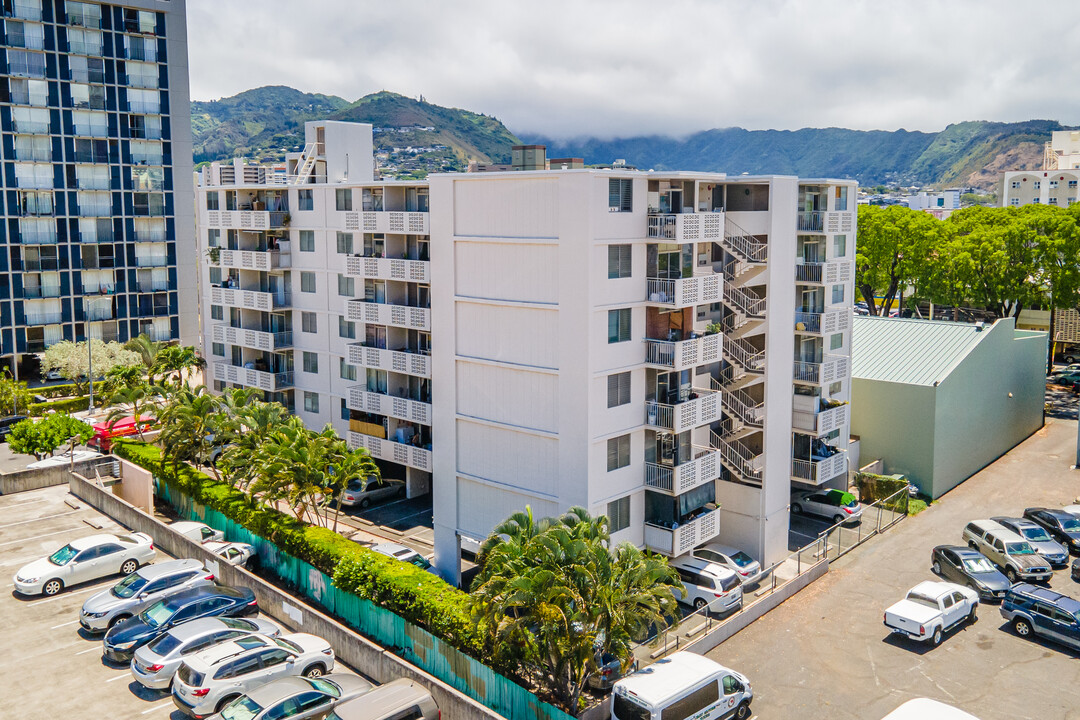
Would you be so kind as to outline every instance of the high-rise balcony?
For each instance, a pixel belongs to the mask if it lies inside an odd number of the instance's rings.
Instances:
[[[368,391],[364,385],[349,387],[347,407],[352,410],[391,417],[421,424],[430,425],[431,421],[431,403],[381,393]]]
[[[291,298],[290,293],[283,291],[274,292],[229,288],[211,287],[211,303],[240,308],[266,311],[270,311],[276,308],[287,308],[291,306]]]
[[[804,334],[823,335],[835,333],[847,330],[850,326],[852,313],[850,309],[839,309],[820,312],[808,312],[796,311],[794,326],[796,332]]]
[[[14,48],[33,50],[40,50],[44,49],[43,37],[41,36],[27,34],[21,31],[9,30],[5,35],[5,40],[7,45]]]
[[[129,100],[127,103],[127,109],[129,113],[144,114],[160,114],[160,101],[141,101]]]
[[[432,472],[432,452],[428,449],[373,436],[350,429],[347,435],[347,441],[351,449],[365,448],[374,459],[393,462],[429,472]]]
[[[412,211],[392,211],[378,210],[376,211],[341,211],[344,223],[342,229],[346,231],[358,231],[366,233],[383,233],[429,235],[429,213]]]
[[[796,282],[801,284],[822,285],[830,285],[851,282],[853,262],[847,259],[835,259],[825,262],[810,262],[795,265]]]
[[[390,258],[381,258],[358,256],[346,256],[346,275],[374,279],[394,280],[425,283],[430,283],[429,269],[431,262],[424,260],[414,260]]]
[[[46,135],[50,133],[50,122],[47,120],[37,121],[39,120],[21,120],[13,117],[12,122],[14,132],[22,134],[41,134]]]
[[[227,324],[215,324],[212,329],[212,336],[213,342],[244,347],[269,352],[291,348],[293,341],[292,331],[272,332],[233,327]]]
[[[722,409],[719,392],[694,388],[687,400],[674,404],[670,404],[646,400],[646,424],[651,427],[662,428],[677,433],[710,424],[720,419]]]
[[[55,298],[61,296],[61,287],[58,285],[45,286],[37,285],[24,285],[22,292],[22,297],[27,299],[46,298]]]
[[[844,403],[822,409],[817,397],[804,396],[796,395],[793,407],[793,429],[811,434],[816,437],[820,436],[841,428],[847,424],[849,413],[849,405]],[[805,397],[809,402],[799,402]],[[806,405],[810,405],[810,409],[805,409]]]
[[[40,92],[31,92],[19,90],[11,90],[9,96],[12,104],[26,105],[43,107],[48,105],[48,94]]]
[[[55,244],[58,242],[56,228],[48,230],[20,230],[18,238],[20,244],[29,245]]]
[[[719,509],[714,509],[706,512],[676,528],[669,528],[645,522],[645,545],[650,550],[674,557],[680,556],[701,544],[716,537],[719,533]]]
[[[361,299],[347,301],[347,319],[351,321],[421,330],[430,331],[430,309],[426,308],[371,302]]]
[[[645,462],[645,486],[672,495],[679,495],[702,485],[712,482],[720,476],[721,465],[719,461],[717,450],[713,448],[693,447],[694,459],[674,466],[649,462]]]
[[[103,48],[101,41],[86,41],[68,40],[68,52],[72,54],[92,56],[101,56]]]
[[[709,274],[677,279],[659,278],[647,278],[647,286],[646,301],[650,303],[679,308],[693,307],[702,304],[720,302],[722,295],[722,274]]]
[[[682,370],[719,361],[722,337],[719,333],[678,341],[664,341],[645,338],[646,348],[646,362],[651,365],[677,370]]]
[[[38,21],[42,19],[41,1],[28,0],[21,1],[16,0],[10,7],[10,9],[6,8],[3,15],[25,20]]]
[[[824,385],[841,380],[848,375],[849,360],[848,356],[825,355],[821,362],[794,361],[794,380],[797,382],[818,385]]]
[[[214,380],[233,383],[246,387],[256,388],[271,392],[287,389],[293,387],[294,377],[294,372],[269,372],[231,365],[223,362],[215,362],[213,366],[213,376]]]
[[[399,373],[428,378],[431,376],[429,355],[407,351],[386,349],[366,346],[362,343],[354,343],[349,345],[347,349],[348,354],[347,362],[355,366]]]
[[[649,214],[648,219],[647,238],[676,243],[715,241],[721,239],[724,234],[724,212],[698,212],[689,213]]]
[[[213,228],[238,229],[255,231],[281,228],[286,227],[289,213],[278,211],[244,210],[212,210],[207,212],[207,226]]]
[[[33,312],[27,311],[25,314],[25,321],[27,325],[41,325],[56,324],[61,322],[63,318],[62,312],[58,311],[52,312]]]
[[[278,250],[266,251],[218,249],[216,262],[211,256],[211,264],[230,268],[266,271],[281,268],[287,268],[291,266],[291,258],[290,253]]]
[[[810,460],[792,459],[791,478],[805,483],[818,484],[823,483],[847,472],[847,453],[842,451],[838,451],[828,458],[814,458]]]
[[[136,267],[164,267],[169,264],[168,257],[165,255],[136,255]]]
[[[797,232],[819,233],[824,231],[824,223],[825,213],[818,211],[802,211],[797,214]]]

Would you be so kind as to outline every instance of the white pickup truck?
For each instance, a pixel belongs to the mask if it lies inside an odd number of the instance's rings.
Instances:
[[[979,596],[973,589],[952,583],[927,581],[921,583],[910,590],[905,598],[888,608],[884,614],[884,624],[894,632],[920,642],[930,640],[934,646],[940,645],[945,632],[965,621],[975,622]]]

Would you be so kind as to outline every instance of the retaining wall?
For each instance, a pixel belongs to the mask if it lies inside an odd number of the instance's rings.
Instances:
[[[0,495],[5,495],[33,490],[53,486],[67,484],[71,473],[70,463],[57,466],[34,469],[29,469],[8,473],[0,473]],[[76,462],[74,466],[75,472],[92,474],[94,467],[105,460],[104,456]]]

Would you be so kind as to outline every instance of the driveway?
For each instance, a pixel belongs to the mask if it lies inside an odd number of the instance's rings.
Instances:
[[[908,519],[834,563],[826,576],[707,655],[748,675],[757,695],[754,708],[759,716],[770,718],[877,720],[910,698],[929,697],[957,706],[983,720],[1054,719],[1080,720],[1080,665],[1077,654],[1052,644],[1020,639],[1009,630],[995,605],[980,605],[978,622],[949,634],[940,648],[931,650],[892,638],[882,623],[883,610],[918,582],[934,578],[929,569],[930,550],[937,544],[960,543],[962,527],[970,519],[1020,514],[1025,506],[1070,504],[1080,492],[1080,471],[1072,471],[1077,437],[1077,422],[1050,418],[1046,426],[1017,448],[913,518]],[[1080,598],[1080,588],[1063,570],[1056,573],[1051,586],[1067,594]]]

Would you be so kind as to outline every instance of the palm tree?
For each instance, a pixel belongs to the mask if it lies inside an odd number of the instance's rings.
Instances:
[[[226,425],[231,442],[224,450],[219,462],[229,483],[244,492],[255,479],[255,455],[271,433],[283,423],[288,414],[284,407],[277,403],[259,401],[239,394],[245,391],[232,391],[224,403],[229,419]]]
[[[290,415],[286,422],[271,432],[251,456],[255,467],[250,489],[252,495],[262,497],[264,501],[271,504],[284,499],[298,519],[305,520],[314,525],[321,525],[324,519],[315,509],[319,496],[326,491],[329,466],[327,455],[328,438],[322,433],[311,433],[299,418]]]
[[[125,343],[125,348],[139,354],[143,364],[148,369],[153,367],[158,353],[164,346],[164,344],[152,340],[147,334],[143,333]]]
[[[169,345],[161,348],[156,354],[150,372],[152,378],[160,375],[164,383],[171,384],[174,379],[177,385],[185,382],[185,373],[191,370],[205,368],[206,362],[192,346]]]
[[[381,476],[378,467],[365,448],[350,449],[345,441],[336,437],[328,446],[327,454],[331,467],[328,485],[329,497],[336,497],[333,529],[336,533],[345,488],[356,478],[361,481],[361,489],[365,488],[369,478]]]
[[[121,386],[113,390],[110,394],[110,404],[117,406],[124,405],[130,406],[130,410],[120,407],[114,407],[106,417],[106,422],[111,424],[130,415],[135,418],[135,427],[140,441],[144,441],[143,431],[144,427],[141,421],[147,410],[148,406],[153,406],[157,393],[156,389],[144,382]]]
[[[220,399],[208,392],[205,386],[199,386],[192,390],[185,388],[176,393],[159,415],[159,421],[162,429],[158,439],[162,449],[162,462],[169,460],[175,472],[181,462],[192,462],[199,466],[209,465],[210,456],[214,446],[214,433],[220,407]],[[218,470],[211,465],[211,469],[216,478],[221,479]]]
[[[140,365],[129,365],[110,368],[105,375],[104,384],[105,395],[111,399],[112,394],[123,388],[132,387],[147,383],[146,376],[146,368]]]

